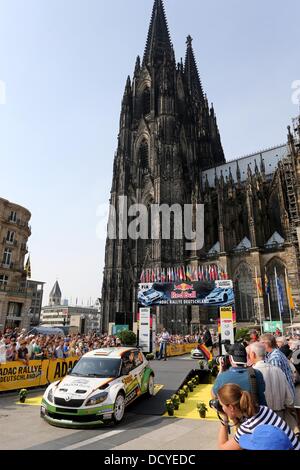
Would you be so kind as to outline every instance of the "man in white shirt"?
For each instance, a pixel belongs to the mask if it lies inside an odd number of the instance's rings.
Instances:
[[[159,361],[163,356],[165,361],[167,360],[167,344],[169,341],[170,336],[166,329],[164,327],[163,329],[160,340],[160,346],[159,357]]]
[[[294,429],[297,424],[291,415],[289,408],[294,406],[294,398],[285,375],[283,371],[278,367],[264,361],[266,353],[264,345],[258,341],[247,346],[247,350],[249,362],[251,362],[254,369],[258,369],[262,374],[265,382],[265,396],[268,407],[274,411]]]

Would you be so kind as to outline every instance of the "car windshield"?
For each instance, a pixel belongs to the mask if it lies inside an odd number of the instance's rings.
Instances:
[[[147,296],[152,294],[152,296],[154,292],[155,294],[155,290],[153,289],[149,289],[148,291],[144,292],[144,295]]]
[[[222,289],[220,288],[216,288],[218,289],[214,289],[211,293],[210,295],[213,295],[218,294],[222,292]]]
[[[105,378],[118,377],[119,375],[121,360],[120,358],[114,358],[92,357],[82,357],[72,370],[69,375],[73,376],[90,377]]]

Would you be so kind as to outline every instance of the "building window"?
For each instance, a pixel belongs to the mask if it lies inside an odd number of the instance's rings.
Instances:
[[[11,211],[9,220],[12,222],[16,222],[17,220],[17,213],[15,211]]]
[[[10,248],[6,248],[4,252],[3,259],[3,264],[7,266],[9,266],[11,263],[12,252]]]
[[[0,275],[0,287],[3,286],[7,286],[8,282],[8,276],[6,275]]]
[[[254,300],[254,295],[252,273],[251,268],[246,263],[242,263],[238,268],[235,274],[234,280],[236,307],[237,321],[253,321],[255,317]]]
[[[15,236],[15,232],[13,231],[8,231],[7,234],[6,238],[6,242],[11,243],[15,242],[14,241]]]
[[[21,317],[22,303],[13,302],[9,302],[8,307],[8,316],[17,317]]]
[[[139,150],[139,154],[140,166],[142,169],[147,171],[149,167],[149,152],[148,143],[146,140],[142,140],[144,141],[142,142]]]
[[[143,96],[143,114],[144,116],[149,114],[151,110],[151,99],[150,90],[148,87],[144,89]]]

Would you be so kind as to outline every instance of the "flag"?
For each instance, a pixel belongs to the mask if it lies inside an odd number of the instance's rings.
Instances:
[[[26,273],[27,278],[31,279],[31,270],[30,255],[29,255],[26,262],[24,270]]]
[[[270,283],[268,278],[266,268],[265,271],[264,281],[265,287],[265,293],[268,295],[270,295]]]
[[[187,267],[186,276],[189,281],[191,281],[191,275],[190,266],[188,265]]]
[[[284,300],[283,287],[281,283],[279,277],[278,279],[277,273],[276,266],[274,269],[275,273],[275,277],[276,287],[277,292],[278,306],[280,314],[282,314],[284,311]]]
[[[145,276],[144,269],[141,274],[140,281],[141,283],[145,283]]]
[[[186,281],[186,277],[185,266],[182,266],[182,280]]]
[[[200,344],[199,343],[198,347],[203,353],[208,361],[212,360],[213,357],[211,353],[205,345],[204,343]]]
[[[290,286],[288,279],[287,272],[287,270],[285,270],[286,280],[286,284],[287,296],[290,309],[293,310],[295,309],[295,306]]]
[[[257,273],[257,269],[255,266],[255,275],[257,291],[260,297],[261,296],[263,295],[262,285],[261,284],[261,279],[258,278]]]

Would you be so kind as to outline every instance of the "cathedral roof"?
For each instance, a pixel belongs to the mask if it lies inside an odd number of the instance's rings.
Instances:
[[[234,248],[234,251],[247,250],[251,248],[251,244],[250,240],[246,237]]]
[[[172,45],[168,28],[163,2],[162,0],[155,0],[154,3],[149,29],[143,61],[143,65],[148,65],[155,57],[159,55],[163,58],[164,52],[172,54]]]
[[[56,281],[50,293],[50,297],[60,297],[62,296],[61,291],[59,286],[58,281]]]
[[[230,175],[231,171],[234,183],[238,183],[238,174],[240,177],[240,181],[242,182],[247,180],[248,167],[254,175],[255,171],[255,166],[259,167],[263,164],[266,177],[272,176],[275,172],[279,163],[288,153],[288,149],[286,144],[283,145],[278,146],[230,161],[222,165],[207,170],[202,173],[203,187],[207,179],[210,187],[215,187],[215,178],[220,178],[223,173],[224,178]]]
[[[218,242],[209,250],[208,254],[213,254],[220,253],[221,249],[220,248],[220,243]]]
[[[269,239],[265,245],[267,247],[271,247],[275,245],[282,245],[285,241],[280,234],[276,231],[275,231],[270,239]]]

